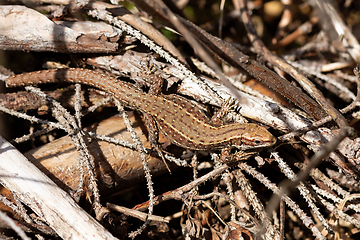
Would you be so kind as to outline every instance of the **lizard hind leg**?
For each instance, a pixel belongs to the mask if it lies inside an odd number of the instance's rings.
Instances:
[[[151,146],[158,154],[164,163],[168,171],[171,173],[171,171],[165,159],[162,148],[158,142],[158,130],[154,120],[153,120],[152,116],[146,113],[143,113],[144,118],[145,120],[145,124],[148,130],[148,138]]]

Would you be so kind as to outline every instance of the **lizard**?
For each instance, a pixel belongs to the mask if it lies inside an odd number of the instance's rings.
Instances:
[[[69,69],[54,69],[25,73],[12,76],[6,79],[6,83],[7,87],[14,87],[37,84],[63,82],[78,83],[89,85],[110,93],[122,103],[131,108],[147,114],[153,117],[159,130],[171,143],[184,148],[192,150],[211,150],[232,147],[234,147],[242,151],[249,149],[253,150],[273,146],[276,142],[276,138],[265,128],[256,124],[250,123],[231,123],[218,126],[211,125],[205,118],[204,114],[201,110],[187,102],[175,97],[170,97],[148,94],[128,83],[115,78],[92,70],[79,68],[71,68]]]

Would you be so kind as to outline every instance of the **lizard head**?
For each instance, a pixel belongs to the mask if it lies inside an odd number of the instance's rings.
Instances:
[[[247,126],[244,131],[244,132],[241,136],[241,146],[239,146],[239,149],[243,149],[243,150],[252,148],[256,148],[269,147],[275,144],[276,142],[276,138],[267,130],[265,128],[255,124],[247,124]]]

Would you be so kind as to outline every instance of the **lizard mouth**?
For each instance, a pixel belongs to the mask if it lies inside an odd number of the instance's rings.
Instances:
[[[240,145],[235,145],[236,148],[240,150],[257,149],[257,150],[261,149],[275,145],[276,141],[276,138],[272,136],[272,137],[267,140],[268,141],[258,140],[259,139],[247,141],[242,140],[242,144]]]

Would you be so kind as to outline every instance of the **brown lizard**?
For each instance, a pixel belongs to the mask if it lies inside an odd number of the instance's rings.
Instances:
[[[129,107],[151,115],[155,120],[160,132],[164,134],[169,141],[181,147],[194,150],[206,150],[217,149],[225,147],[235,147],[241,150],[262,148],[271,146],[275,144],[276,138],[263,127],[250,123],[235,123],[216,126],[209,124],[204,115],[199,109],[182,100],[175,97],[169,98],[145,93],[130,84],[88,69],[73,68],[73,69],[56,69],[33,72],[21,74],[9,77],[6,81],[7,87],[12,87],[45,83],[66,82],[86,84],[100,89],[110,93],[116,98]]]

